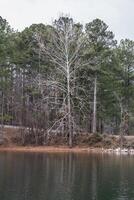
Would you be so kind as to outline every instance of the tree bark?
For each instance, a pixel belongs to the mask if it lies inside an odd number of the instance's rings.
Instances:
[[[96,102],[97,96],[97,77],[95,77],[94,82],[94,93],[93,106],[93,128],[92,132],[95,133],[96,133],[96,108],[97,100]]]
[[[2,98],[1,111],[1,124],[0,137],[0,143],[3,143],[4,133],[3,134],[4,128],[4,95],[2,91]]]
[[[69,139],[69,146],[71,149],[72,145],[72,137],[71,122],[71,104],[70,99],[71,101],[70,92],[70,72],[69,67],[70,69],[68,62],[68,57],[67,60],[67,100],[68,114],[68,125]]]

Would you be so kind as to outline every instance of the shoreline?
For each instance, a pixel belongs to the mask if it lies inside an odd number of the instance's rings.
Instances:
[[[122,154],[131,155],[129,154],[134,155],[134,149],[122,149],[118,148],[114,149],[90,147],[78,147],[78,146],[70,148],[66,146],[56,146],[58,147],[52,146],[19,146],[6,146],[8,147],[1,146],[0,148],[0,152],[10,152],[31,153],[95,153],[100,154],[104,153],[109,154],[116,154],[120,155]]]
[[[0,150],[0,152],[25,152],[29,153],[27,152],[40,153],[101,153],[103,152],[102,148],[98,148],[82,147],[74,147],[70,148],[65,146],[54,147],[50,146],[42,147],[44,146],[39,146],[35,147],[31,146],[24,146],[26,147],[20,146],[2,147],[1,145]]]

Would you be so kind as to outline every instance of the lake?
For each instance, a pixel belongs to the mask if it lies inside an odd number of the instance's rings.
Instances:
[[[134,200],[134,156],[125,155],[119,156],[121,155],[94,154],[82,153],[77,154],[75,153],[18,153],[0,152],[0,200]]]

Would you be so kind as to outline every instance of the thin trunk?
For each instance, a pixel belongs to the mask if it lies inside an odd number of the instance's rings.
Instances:
[[[2,98],[1,111],[1,124],[0,137],[0,143],[3,143],[4,133],[3,134],[4,128],[4,95],[2,91]]]
[[[70,68],[69,59],[68,44],[68,35],[66,35],[65,42],[65,47],[66,63],[66,69],[67,85],[67,102],[68,118],[68,125],[69,141],[69,146],[71,149],[72,145],[72,136],[71,121],[71,103],[70,88]]]
[[[97,100],[96,102],[97,96],[97,77],[95,77],[94,82],[94,94],[93,107],[93,128],[92,132],[95,133],[96,133],[96,108]]]
[[[121,114],[120,118],[121,116],[120,129],[120,149],[124,148],[123,147],[123,108],[121,103],[120,102],[120,107],[121,111],[120,116]]]
[[[68,92],[67,97],[68,112],[68,124],[69,138],[69,147],[72,147],[72,137],[71,122],[71,106],[70,99],[71,101],[70,96],[70,81],[69,68],[68,61],[67,64],[67,94]]]
[[[130,105],[130,95],[131,97],[130,88],[130,75],[129,77],[130,71],[130,66],[128,66],[127,75],[128,75],[127,80],[127,109],[128,117],[126,123],[126,128],[127,126],[126,131],[125,135],[126,134],[129,135],[129,130],[130,132],[129,127],[129,119]]]

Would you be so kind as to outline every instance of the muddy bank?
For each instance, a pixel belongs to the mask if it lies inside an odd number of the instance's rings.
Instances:
[[[0,152],[6,151],[4,152],[35,152],[33,153],[37,152],[38,153],[43,152],[50,153],[48,152],[53,153],[70,153],[68,152],[81,153],[87,152],[92,153],[98,153],[103,152],[103,150],[99,148],[85,148],[75,147],[71,148],[64,146],[66,147],[61,146],[63,147],[58,146],[60,147],[44,147],[40,146],[36,147],[31,146],[25,147],[13,146],[7,147],[1,146],[0,148]]]
[[[51,135],[47,141],[47,143],[43,143],[42,137],[38,144],[35,144],[33,135],[29,135],[25,137],[25,143],[23,143],[19,129],[15,129],[11,127],[9,127],[4,129],[4,141],[2,145],[0,145],[0,150],[9,150],[13,151],[17,149],[17,151],[65,151],[92,151],[99,152],[97,151],[108,149],[116,149],[120,147],[128,149],[134,149],[134,136],[124,136],[122,140],[121,140],[119,135],[97,134],[82,133],[77,135],[74,135],[73,140],[73,148],[68,148],[68,138],[60,135]]]
[[[25,153],[84,153],[103,154],[110,154],[123,155],[121,154],[128,155],[134,155],[134,149],[130,149],[124,148],[123,149],[119,148],[112,149],[96,148],[84,147],[86,148],[76,147],[70,148],[65,146],[53,147],[44,147],[40,146],[36,147],[30,146],[25,147],[13,146],[7,147],[1,146],[0,148],[0,152],[11,152],[18,153],[16,152]]]

